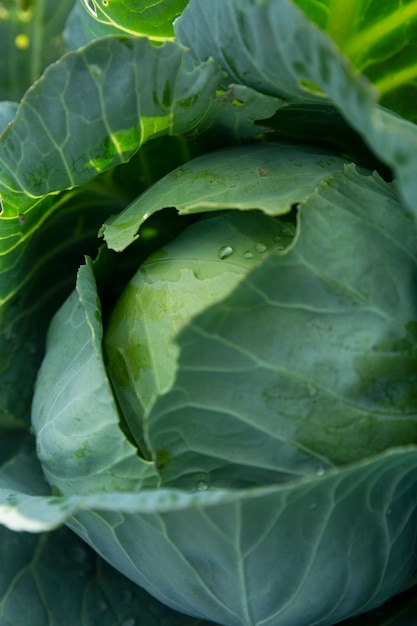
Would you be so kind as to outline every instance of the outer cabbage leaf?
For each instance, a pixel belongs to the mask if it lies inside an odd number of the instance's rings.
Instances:
[[[56,314],[48,332],[47,345],[47,355],[39,371],[32,407],[32,422],[37,438],[37,454],[50,484],[59,492],[80,494],[103,491],[132,491],[156,484],[156,474],[151,463],[139,458],[136,450],[121,433],[117,408],[107,377],[101,353],[102,328],[101,323],[101,310],[90,263],[80,269],[76,289]]]
[[[226,3],[221,0],[212,0],[209,4],[203,0],[192,0],[175,25],[177,39],[190,48],[190,60],[197,64],[213,56],[228,73],[224,83],[241,83],[263,93],[285,99],[289,103],[323,105],[324,115],[330,103],[337,107],[349,123],[362,137],[378,158],[393,169],[406,202],[414,212],[417,205],[417,129],[415,125],[378,105],[378,92],[367,79],[357,71],[328,35],[311,22],[301,10],[289,0],[232,0]]]
[[[86,626],[96,626],[98,622],[103,626],[135,626],[141,622],[149,626],[204,626],[200,620],[194,620],[174,612],[156,601],[144,591],[109,566],[68,529],[61,529],[53,533],[40,535],[25,533],[17,534],[0,526],[0,555],[2,566],[0,572],[0,625],[5,626],[17,626],[29,623],[33,626],[60,626],[64,624],[82,624]]]
[[[417,7],[414,0],[390,0],[382,3],[377,0],[295,0],[296,4],[301,7],[312,20],[329,33],[338,46],[350,59],[358,70],[368,77],[378,90],[380,103],[413,121],[417,121],[415,102],[417,94],[417,51],[416,47],[417,19]]]
[[[416,448],[394,450],[369,460],[288,486],[226,491],[209,490],[186,493],[173,490],[143,491],[137,494],[116,493],[39,499],[29,495],[11,498],[9,487],[9,510],[15,510],[15,516],[2,514],[2,523],[18,519],[34,531],[34,519],[40,520],[38,530],[49,527],[47,521],[77,514],[68,520],[69,525],[118,569],[172,608],[226,625],[248,625],[273,624],[309,626],[313,618],[318,626],[330,626],[353,613],[372,609],[405,586],[416,564],[415,552],[417,511],[414,497],[416,480]]]

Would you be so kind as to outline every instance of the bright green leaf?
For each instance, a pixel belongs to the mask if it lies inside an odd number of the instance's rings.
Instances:
[[[368,77],[378,90],[380,103],[413,121],[417,121],[415,102],[417,94],[417,53],[415,43],[417,31],[417,3],[413,0],[390,0],[383,2],[375,0],[294,0],[308,16],[329,34],[358,70]]]
[[[173,37],[173,22],[180,15],[187,4],[189,0],[80,0],[93,18],[105,24],[110,24],[131,35],[147,35],[158,41]]]

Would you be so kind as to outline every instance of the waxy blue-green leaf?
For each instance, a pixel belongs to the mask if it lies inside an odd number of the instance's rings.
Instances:
[[[415,43],[417,31],[417,6],[415,0],[388,0],[384,2],[377,0],[294,0],[296,4],[302,8],[309,17],[331,36],[342,52],[348,56],[357,70],[364,74],[378,90],[380,103],[415,122],[417,118],[415,103],[417,95],[417,53]]]
[[[120,251],[134,241],[141,225],[149,216],[165,207],[174,207],[182,214],[198,213],[223,209],[251,210],[258,209],[269,215],[281,215],[290,212],[292,205],[302,201],[312,192],[319,181],[334,171],[342,170],[345,160],[325,151],[291,145],[273,143],[230,148],[223,151],[217,151],[198,157],[174,170],[150,188],[121,213],[107,220],[101,231],[109,248]]]
[[[72,532],[64,528],[52,533],[45,534],[15,533],[0,526],[0,558],[2,565],[0,572],[0,626],[20,626],[27,623],[33,626],[56,626],[81,624],[87,626],[133,626],[143,622],[147,626],[205,626],[201,622],[174,612],[161,604],[106,563]]]
[[[417,509],[414,496],[417,477],[417,449],[412,446],[388,452],[369,460],[289,485],[237,490],[217,490],[202,486],[200,476],[196,474],[196,491],[188,493],[170,489],[144,490],[139,493],[97,493],[54,497],[46,495],[37,460],[29,455],[19,454],[0,468],[0,523],[15,529],[36,532],[48,530],[65,521],[100,554],[120,571],[172,608],[225,625],[234,626],[272,624],[310,626],[312,616],[318,626],[329,626],[349,615],[378,606],[393,594],[405,588],[417,564],[414,549],[417,531]],[[24,588],[42,617],[49,606],[54,618],[61,605],[72,597],[74,610],[81,590],[73,578],[73,563],[77,562],[78,581],[84,588],[84,608],[90,606],[90,595],[95,575],[86,549],[69,538],[64,542],[73,558],[64,549],[48,552],[48,539],[14,535],[18,541],[10,541],[10,534],[2,530],[0,534],[0,552],[8,557],[12,546],[17,557],[2,559],[0,612],[13,618],[14,605]],[[132,591],[130,584],[119,582],[112,576],[115,587]],[[63,581],[69,593],[53,593]],[[203,562],[199,551],[204,536],[205,557]],[[54,583],[50,578],[52,561],[57,578]],[[102,619],[107,619],[110,608],[104,608]],[[155,554],[163,558],[163,569]],[[65,567],[58,554],[65,555]],[[33,476],[31,487],[27,475]]]
[[[333,463],[339,465],[372,455],[391,446],[417,442],[417,405],[414,392],[417,381],[417,306],[414,294],[417,264],[413,216],[400,203],[394,188],[377,177],[359,174],[352,166],[324,179],[301,206],[300,234],[286,254],[271,253],[260,268],[255,269],[228,298],[196,317],[178,339],[180,351],[177,377],[171,391],[157,400],[149,416],[148,445],[165,460],[162,475],[166,485],[188,485],[197,470],[212,476],[212,483],[224,487],[241,475],[243,483],[262,470],[269,482],[290,477],[298,472],[312,473]]]
[[[416,537],[417,511],[413,495],[416,482],[415,449],[399,457],[395,454],[373,459],[368,463],[286,489],[237,492],[233,502],[181,512],[151,517],[141,515],[116,519],[82,512],[74,524],[78,532],[85,533],[94,545],[109,522],[113,527],[116,541],[122,549],[133,533],[143,538],[137,554],[129,552],[129,557],[137,558],[143,566],[136,573],[136,580],[174,608],[227,625],[266,625],[331,626],[348,615],[378,606],[396,590],[401,590],[417,563],[413,548]],[[154,566],[153,549],[164,546],[164,572]],[[130,577],[135,574],[121,549],[121,561]],[[205,557],[203,562],[197,548],[204,536]],[[178,586],[178,580],[187,580],[189,587]],[[106,548],[116,558],[112,546]]]
[[[156,40],[163,40],[173,37],[173,21],[182,13],[189,0],[80,0],[93,19],[105,24],[109,24],[131,35],[140,36],[146,35]]]
[[[177,39],[188,47],[196,65],[213,56],[226,71],[225,85],[231,82],[244,84],[263,93],[285,99],[290,103],[335,105],[351,125],[362,137],[378,158],[392,168],[399,181],[401,191],[409,207],[414,211],[417,204],[417,129],[415,125],[378,105],[378,93],[365,76],[359,73],[328,35],[309,20],[303,11],[289,0],[263,0],[256,2],[249,0],[212,0],[209,4],[203,0],[192,0],[175,25]]]
[[[46,356],[39,371],[32,407],[32,423],[37,439],[37,453],[49,482],[58,492],[78,494],[107,491],[133,491],[156,483],[156,476],[152,463],[139,458],[136,450],[122,434],[116,405],[106,373],[101,350],[102,331],[100,306],[91,265],[87,263],[79,269],[77,287],[55,316],[48,331]]]
[[[416,565],[415,545],[417,530],[417,512],[414,494],[417,477],[416,448],[393,451],[357,465],[287,487],[276,487],[219,493],[208,490],[182,495],[175,503],[175,491],[171,493],[171,506],[162,508],[151,491],[131,496],[132,511],[136,508],[136,514],[126,514],[121,493],[118,511],[107,513],[103,510],[80,511],[69,525],[123,573],[172,608],[228,626],[294,625],[301,626],[332,626],[341,619],[380,605],[388,597],[404,588]],[[153,500],[153,508],[145,505]],[[201,553],[202,541],[204,546],[204,557]]]

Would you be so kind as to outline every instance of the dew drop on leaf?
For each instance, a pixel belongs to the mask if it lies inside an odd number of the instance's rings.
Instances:
[[[316,475],[319,476],[324,476],[324,475],[326,472],[325,468],[323,466],[319,466],[316,470]]]
[[[245,251],[244,254],[244,258],[248,259],[252,259],[254,256],[252,252],[250,251]]]
[[[233,249],[230,245],[226,245],[219,248],[218,255],[221,260],[223,260],[229,257],[233,254]]]
[[[263,253],[267,250],[267,246],[264,244],[260,242],[259,242],[255,244],[255,248],[258,253]]]
[[[196,479],[197,479],[196,486],[196,490],[199,491],[204,491],[208,489],[209,487],[209,482],[207,474],[205,472],[201,472],[197,474]]]

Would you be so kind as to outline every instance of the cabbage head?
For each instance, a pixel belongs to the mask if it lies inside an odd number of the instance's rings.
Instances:
[[[377,606],[407,587],[416,567],[417,511],[415,495],[417,480],[417,307],[416,290],[417,264],[413,219],[390,182],[327,152],[285,144],[269,143],[215,151],[187,162],[157,182],[101,230],[115,248],[142,235],[154,241],[153,250],[138,266],[116,301],[106,310],[100,305],[100,263],[88,261],[79,271],[76,288],[55,316],[49,329],[46,354],[38,376],[32,414],[38,457],[55,495],[95,497],[97,510],[78,510],[66,523],[113,566],[169,606],[184,613],[225,625],[325,626]],[[159,247],[158,222],[148,223],[167,207],[176,207],[177,235]],[[114,511],[103,504],[113,498]]]

